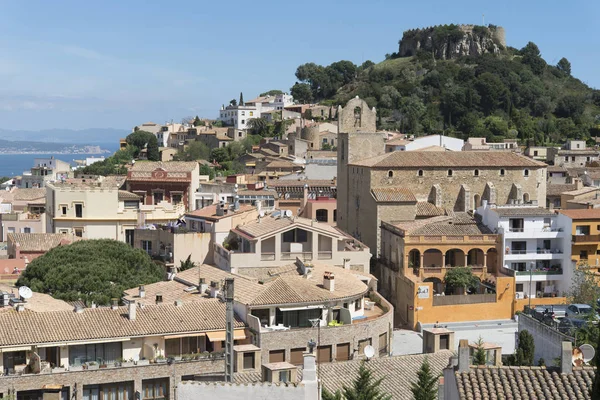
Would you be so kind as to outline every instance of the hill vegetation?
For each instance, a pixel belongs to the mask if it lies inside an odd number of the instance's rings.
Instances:
[[[449,60],[440,59],[430,52],[419,51],[413,56],[400,58],[397,53],[386,55],[386,60],[378,64],[368,61],[359,66],[345,60],[323,66],[312,63],[300,65],[296,70],[297,83],[290,89],[297,100],[310,102],[314,101],[329,105],[345,104],[351,97],[360,96],[372,107],[378,107],[378,128],[396,130],[417,135],[439,133],[462,138],[483,137],[493,143],[509,138],[519,139],[523,144],[530,143],[538,145],[562,144],[566,139],[588,139],[600,133],[600,91],[592,89],[571,75],[571,64],[564,57],[555,65],[550,65],[543,59],[539,47],[530,42],[520,50],[509,47],[495,53],[463,56]]]
[[[163,279],[164,273],[163,268],[154,263],[144,251],[131,248],[128,244],[112,240],[104,239],[79,241],[69,245],[57,247],[32,261],[20,277],[16,285],[27,285],[34,291],[49,294],[56,298],[68,301],[82,300],[88,304],[94,302],[99,305],[109,305],[112,298],[121,298],[124,290],[144,284],[154,283]]]

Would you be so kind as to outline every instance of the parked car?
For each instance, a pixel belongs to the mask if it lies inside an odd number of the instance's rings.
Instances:
[[[568,316],[572,317],[577,316],[583,317],[586,316],[592,316],[596,314],[595,310],[590,306],[586,304],[572,304],[567,307],[567,312]]]
[[[560,322],[558,326],[558,330],[562,333],[567,334],[572,336],[575,334],[576,330],[584,326],[589,322],[583,319],[579,319],[568,317],[564,317]]]
[[[565,317],[567,313],[567,305],[547,305],[545,306],[536,306],[535,311],[539,312],[545,315],[552,315],[553,319],[559,320]]]

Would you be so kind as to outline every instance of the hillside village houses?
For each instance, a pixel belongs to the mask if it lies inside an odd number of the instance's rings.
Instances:
[[[248,120],[254,118],[260,118],[262,114],[271,111],[282,111],[287,106],[293,104],[293,97],[286,93],[280,93],[282,94],[261,96],[241,104],[222,106],[219,112],[218,120],[237,129],[248,129]]]

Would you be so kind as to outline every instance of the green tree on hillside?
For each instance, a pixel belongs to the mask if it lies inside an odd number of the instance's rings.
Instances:
[[[557,68],[562,72],[568,76],[572,75],[571,74],[571,64],[565,57],[561,58],[557,64]]]
[[[193,141],[186,146],[184,150],[178,152],[174,157],[175,160],[180,161],[188,161],[205,160],[209,160],[210,156],[210,149],[204,143],[197,141]]]
[[[146,147],[152,139],[153,136],[155,140],[156,139],[155,135],[149,132],[141,130],[137,130],[126,137],[127,144],[133,146],[134,150],[134,157],[137,158],[140,151]],[[157,156],[155,161],[159,159]]]
[[[245,102],[244,104],[243,94],[244,93],[240,92],[239,103],[237,103],[241,106],[244,106]]]
[[[309,84],[296,82],[292,87],[290,91],[295,100],[303,104],[308,104],[313,101],[313,97],[311,89]]]
[[[425,357],[419,370],[417,373],[417,381],[411,383],[411,390],[414,400],[436,400],[438,397],[438,377],[433,374],[429,363],[427,357]]]
[[[147,157],[149,161],[160,161],[160,154],[159,150],[158,141],[155,135],[152,135],[149,139],[148,143],[147,144]]]
[[[67,245],[57,247],[32,261],[21,275],[17,284],[29,286],[33,291],[50,294],[56,298],[68,301],[84,300],[88,305],[92,302],[101,305],[109,305],[111,298],[121,298],[124,290],[146,284],[157,282],[163,279],[164,275],[163,268],[154,263],[144,251],[132,248],[128,244],[114,240],[103,239],[99,240],[83,240]]]
[[[518,340],[518,344],[516,354],[516,359],[517,365],[522,366],[534,366],[534,360],[535,346],[533,337],[527,330],[523,330],[519,332]]]

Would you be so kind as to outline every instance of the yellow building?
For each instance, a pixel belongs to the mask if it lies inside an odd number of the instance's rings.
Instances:
[[[571,258],[578,265],[588,265],[594,268],[600,268],[600,209],[569,209],[560,211],[562,226],[566,229],[571,229],[572,241]]]
[[[397,320],[412,328],[416,328],[419,323],[424,324],[481,320],[508,319],[512,317],[515,294],[514,277],[504,275],[499,272],[498,236],[466,213],[456,213],[452,216],[442,216],[421,220],[393,223],[383,222],[381,226],[382,255],[379,267],[381,292],[387,295],[395,307]],[[444,279],[447,272],[459,266],[469,266],[481,284],[468,295],[458,294],[446,287]]]

